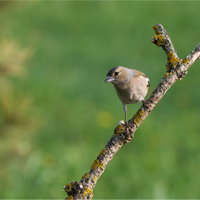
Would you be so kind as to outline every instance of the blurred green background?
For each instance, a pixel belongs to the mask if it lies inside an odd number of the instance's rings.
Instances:
[[[104,83],[108,70],[115,66],[120,65],[141,70],[150,78],[151,86],[147,98],[157,86],[165,72],[166,56],[163,50],[151,43],[151,39],[154,35],[153,25],[161,23],[168,32],[180,58],[187,56],[196,46],[200,41],[200,2],[160,2],[156,1],[148,2],[129,1],[61,2],[22,2],[0,2],[0,142],[0,198],[9,199],[44,199],[62,199],[66,197],[66,193],[62,191],[63,186],[71,181],[79,181],[84,174],[90,170],[90,166],[112,135],[118,121],[124,119],[122,106],[112,85]],[[159,198],[166,199],[200,199],[200,173],[200,116],[199,91],[200,59],[189,70],[188,74],[181,82],[177,82],[168,92],[137,131],[133,141],[123,147],[109,164],[94,189],[94,199],[154,199]],[[132,117],[142,104],[128,105],[128,119]]]

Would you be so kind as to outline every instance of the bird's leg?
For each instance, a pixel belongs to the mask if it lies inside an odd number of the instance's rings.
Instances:
[[[142,100],[143,105],[149,109],[150,109],[149,104],[150,103],[146,100]]]
[[[127,113],[127,109],[126,105],[123,104],[123,107],[125,115],[125,125],[129,130],[129,131],[133,133],[133,129],[132,131],[133,126],[127,122],[126,113]]]

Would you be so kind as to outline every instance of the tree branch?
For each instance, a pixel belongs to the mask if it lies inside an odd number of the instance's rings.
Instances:
[[[156,35],[152,38],[152,42],[159,47],[161,46],[167,55],[167,59],[168,61],[166,65],[166,72],[161,81],[151,95],[147,101],[149,102],[149,108],[142,106],[133,117],[129,122],[133,127],[134,133],[142,123],[165,94],[168,90],[178,79],[181,80],[187,73],[188,68],[200,57],[200,42],[196,47],[194,51],[193,51],[183,60],[178,57],[176,52],[166,30],[165,30],[161,24],[158,24],[152,27],[155,31]],[[71,182],[63,187],[66,192],[67,192],[68,196],[66,199],[92,199],[93,195],[93,189],[96,185],[97,181],[103,173],[107,165],[120,148],[127,143],[131,142],[131,141],[135,134],[129,132],[125,127],[124,123],[120,123],[114,130],[114,134],[99,154],[94,162],[91,167],[90,171],[83,176],[79,182]]]

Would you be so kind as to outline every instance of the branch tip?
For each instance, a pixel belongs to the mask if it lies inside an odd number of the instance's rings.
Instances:
[[[200,44],[199,42],[194,51],[200,51]]]

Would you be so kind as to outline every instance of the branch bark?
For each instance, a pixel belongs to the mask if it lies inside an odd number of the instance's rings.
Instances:
[[[161,82],[160,82],[147,101],[149,102],[149,108],[142,106],[133,117],[129,122],[133,127],[134,133],[142,123],[165,94],[168,90],[177,80],[181,80],[187,73],[188,68],[200,57],[200,42],[196,47],[187,57],[183,60],[178,57],[176,52],[166,30],[165,30],[161,24],[156,24],[153,28],[156,34],[151,41],[159,47],[162,47],[166,54],[167,55],[166,72],[162,78]],[[65,191],[66,191],[68,195],[65,199],[92,199],[93,195],[93,189],[96,185],[97,181],[103,173],[106,167],[113,157],[120,149],[125,144],[130,142],[134,136],[134,134],[129,132],[125,127],[123,123],[121,123],[114,129],[114,134],[99,154],[94,162],[91,166],[90,171],[84,175],[79,182],[71,182],[63,187]]]

